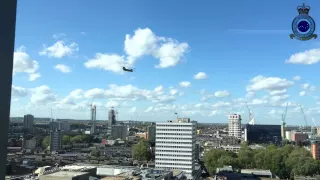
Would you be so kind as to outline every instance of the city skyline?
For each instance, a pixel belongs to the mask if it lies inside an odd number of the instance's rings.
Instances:
[[[311,118],[320,119],[319,67],[320,58],[319,39],[303,42],[290,39],[291,23],[294,17],[298,15],[296,7],[302,3],[298,1],[273,3],[252,1],[242,2],[234,2],[232,7],[227,2],[201,3],[184,2],[183,6],[177,2],[166,3],[144,1],[139,4],[132,2],[112,2],[98,1],[93,4],[79,1],[74,9],[74,3],[59,0],[51,2],[33,1],[28,2],[20,1],[18,7],[12,93],[11,116],[15,117],[30,113],[37,117],[49,117],[51,107],[55,119],[90,119],[90,103],[97,106],[97,119],[108,119],[108,109],[113,106],[119,113],[119,120],[129,120],[138,117],[138,121],[165,121],[176,117],[174,113],[178,113],[179,117],[188,117],[202,123],[224,123],[228,121],[227,114],[240,113],[244,123],[248,122],[248,112],[245,101],[253,112],[257,124],[280,124],[282,115],[288,102],[287,124],[305,125],[299,105],[303,106],[309,125],[313,125]],[[310,2],[311,9],[310,14],[317,23],[320,19],[316,12],[320,10],[320,2]],[[134,72],[123,72],[122,66],[134,68]],[[87,9],[90,4],[93,8]]]

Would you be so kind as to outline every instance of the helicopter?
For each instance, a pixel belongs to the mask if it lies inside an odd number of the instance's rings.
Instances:
[[[122,67],[123,71],[129,72],[133,72],[133,69],[128,69],[130,68],[123,67],[123,69]]]

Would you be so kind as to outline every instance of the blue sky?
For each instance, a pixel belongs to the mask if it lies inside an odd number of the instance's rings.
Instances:
[[[50,1],[19,1],[17,15],[15,65],[14,71],[11,116],[20,116],[26,113],[31,113],[39,117],[49,117],[51,107],[55,118],[89,119],[89,104],[93,102],[98,105],[97,115],[98,119],[107,119],[107,107],[114,106],[118,109],[120,120],[127,120],[132,117],[148,121],[163,121],[174,118],[174,112],[178,112],[179,116],[189,117],[201,122],[227,122],[227,113],[241,113],[245,123],[248,119],[248,112],[245,106],[246,101],[255,116],[256,122],[262,124],[268,123],[278,124],[287,102],[289,103],[287,119],[289,124],[304,124],[299,108],[301,103],[307,115],[308,123],[312,124],[311,118],[320,119],[319,81],[320,43],[318,39],[303,42],[289,38],[293,18],[298,15],[296,8],[302,1],[258,1],[241,1],[206,2],[198,3],[190,1],[127,1],[80,1],[76,3],[62,0]],[[320,2],[312,1],[305,1],[311,8],[310,14],[316,22],[320,21]],[[123,73],[120,68],[124,65],[135,68],[135,73]]]

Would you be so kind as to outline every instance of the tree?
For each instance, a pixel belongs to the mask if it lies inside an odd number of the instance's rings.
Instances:
[[[71,137],[67,135],[64,135],[63,138],[63,144],[66,145],[70,144],[71,141]]]
[[[89,138],[89,136],[85,135],[77,135],[73,137],[71,137],[70,142],[73,143],[81,143],[88,142]]]
[[[238,155],[239,166],[240,164],[241,166],[241,168],[247,168],[249,169],[254,167],[255,165],[254,166],[254,161],[252,161],[252,157],[254,157],[254,153],[252,149],[246,144],[242,144],[240,149],[237,155]]]
[[[207,151],[204,156],[204,159],[205,165],[207,169],[210,174],[214,174],[217,168],[221,167],[225,165],[229,165],[233,166],[238,164],[236,159],[236,155],[234,153],[226,151],[222,149],[213,149],[208,151]],[[233,159],[235,160],[230,160]]]
[[[268,145],[265,149],[253,150],[247,145],[243,144],[238,154],[236,155],[233,153],[227,152],[221,149],[213,149],[205,153],[204,158],[204,162],[207,169],[210,174],[214,173],[217,168],[222,167],[226,165],[230,165],[236,168],[247,168],[270,169],[271,172],[278,176],[282,179],[291,179],[295,176],[312,176],[320,173],[320,161],[315,160],[311,157],[311,153],[303,147],[294,146],[290,145],[286,145],[282,147],[278,147],[274,145]]]
[[[98,158],[99,158],[101,154],[100,151],[99,151],[95,149],[94,148],[91,152],[91,156]]]
[[[134,159],[140,161],[138,162],[145,161],[149,160],[149,152],[148,147],[146,143],[147,142],[145,142],[141,140],[142,141],[140,141],[136,144],[133,146],[133,157]]]
[[[42,144],[43,148],[46,149],[50,144],[50,138],[51,137],[47,136],[43,139]]]

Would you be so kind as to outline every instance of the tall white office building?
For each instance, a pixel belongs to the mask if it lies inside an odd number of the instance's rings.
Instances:
[[[57,130],[58,131],[51,131],[50,134],[50,150],[51,152],[56,151],[60,151],[62,149],[62,145],[63,135],[61,131]]]
[[[175,169],[184,171],[186,176],[188,180],[196,180],[200,176],[201,172],[200,168],[195,166],[196,156],[196,134],[197,122],[192,121],[188,118],[179,118],[176,120],[171,120],[167,122],[161,123],[156,123],[156,135],[155,158],[155,167],[158,169],[167,169],[171,170]]]
[[[229,115],[228,120],[229,118],[228,123],[228,132],[229,136],[233,136],[240,139],[241,137],[241,115],[237,114],[231,114],[233,115]]]

